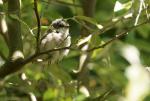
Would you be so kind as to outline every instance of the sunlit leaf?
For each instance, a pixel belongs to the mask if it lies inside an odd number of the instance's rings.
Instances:
[[[118,1],[117,0],[114,8],[114,12],[117,12],[124,9],[127,10],[131,8],[132,2],[130,1],[126,3],[122,4],[122,3]]]
[[[133,2],[129,1],[125,3],[122,3],[118,1],[116,1],[116,3],[114,7],[114,10],[115,16],[121,16],[127,13],[130,8],[131,8],[132,4],[132,3]]]
[[[117,0],[114,8],[114,12],[116,12],[122,9],[123,9],[123,4],[122,4],[118,1]]]
[[[80,89],[81,94],[82,93],[87,97],[91,96],[90,95],[88,90],[85,86],[81,86]]]
[[[104,27],[100,24],[96,24],[96,25],[98,29],[103,29]]]
[[[59,92],[58,91],[58,90],[53,88],[49,88],[49,90],[48,88],[46,92],[45,92],[43,97],[44,101],[54,100],[57,96]]]
[[[91,40],[92,35],[90,35],[84,38],[79,40],[79,43],[78,41],[77,46],[83,45],[84,44]]]

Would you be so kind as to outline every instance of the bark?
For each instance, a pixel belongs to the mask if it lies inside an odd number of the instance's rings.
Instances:
[[[16,19],[14,19],[10,17],[8,17],[8,22],[7,20],[8,24],[7,22],[8,28],[8,32],[9,36],[8,34],[9,43],[10,57],[15,53],[13,52],[20,51],[22,52],[23,49],[22,46],[21,29],[21,25],[20,22]],[[11,14],[19,17],[17,18],[20,18],[20,4],[19,0],[8,0],[8,11],[11,16]]]
[[[83,9],[84,15],[89,17],[93,17],[93,16],[95,12],[96,0],[82,0]]]
[[[8,61],[6,61],[6,63],[1,67],[0,68],[0,78],[4,78],[7,75],[11,73],[15,72],[22,67],[22,62],[24,57],[23,54],[22,38],[21,37],[21,26],[20,22],[16,19],[12,18],[11,15],[18,16],[19,19],[20,17],[20,0],[9,0],[7,1],[8,5],[8,9],[9,15],[8,13],[7,19],[8,35],[8,42],[9,54]]]

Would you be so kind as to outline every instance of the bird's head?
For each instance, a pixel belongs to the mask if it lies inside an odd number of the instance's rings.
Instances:
[[[69,25],[66,20],[65,20],[61,18],[59,19],[57,19],[53,21],[51,25],[53,28],[55,30],[62,33],[66,33],[67,30],[69,34]]]

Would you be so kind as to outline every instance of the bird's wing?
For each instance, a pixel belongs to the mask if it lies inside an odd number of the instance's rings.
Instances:
[[[45,51],[53,48],[54,47],[53,44],[53,32],[51,33],[49,33],[41,40],[40,45],[40,49],[41,51]]]
[[[42,40],[46,37],[47,37],[47,35],[52,33],[53,32],[52,29],[49,28],[44,34],[41,38],[40,40],[40,44]]]
[[[69,47],[71,44],[71,38],[68,34],[68,36],[62,39],[62,37],[60,41],[59,39],[59,44],[57,44],[58,46],[56,47],[61,47],[61,48],[65,47]],[[63,57],[68,55],[69,51],[69,49],[64,49],[66,50],[60,50],[59,53],[59,59],[57,60],[61,60]]]

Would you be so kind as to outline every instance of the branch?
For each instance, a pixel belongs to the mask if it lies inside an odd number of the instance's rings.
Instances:
[[[83,10],[85,16],[93,17],[94,13],[95,13],[96,1],[97,0],[82,0]]]
[[[36,16],[38,29],[37,31],[36,44],[36,53],[40,52],[39,51],[39,42],[40,38],[41,26],[40,17],[38,11],[38,9],[37,0],[34,0],[34,11]]]
[[[123,14],[125,15],[118,17],[120,18],[116,17],[118,18],[113,18],[117,20],[112,21],[114,20],[112,19],[109,19],[111,20],[107,22],[111,22],[106,25],[101,29],[98,29],[100,30],[96,32],[100,32],[100,35],[114,27],[114,25],[115,25],[121,21],[123,22],[127,20],[133,20],[134,17],[132,13],[127,13],[129,14]],[[146,6],[148,7],[143,8],[142,11],[139,12],[141,13],[147,10],[150,10],[150,6]],[[145,17],[145,15],[144,15],[140,17]],[[134,23],[134,26],[139,25],[137,24],[135,25]],[[149,20],[148,18],[147,21]],[[113,25],[113,26],[112,27],[112,25]]]
[[[12,14],[19,17],[17,18],[20,18],[20,0],[8,0],[8,18],[7,22],[8,32],[8,40],[9,54],[9,58],[1,68],[0,66],[0,78],[2,78],[9,74],[14,72],[20,69],[21,67],[20,68],[21,64],[21,61],[23,61],[24,57],[22,52],[23,48],[21,33],[21,25],[19,21],[10,17],[9,14],[11,15]]]
[[[77,50],[78,49],[71,48],[71,46],[67,47],[64,47],[55,49],[51,49],[43,52],[37,53],[27,58],[23,61],[23,64],[26,64],[30,62],[40,56],[46,54],[56,51],[59,51],[67,49],[73,50]]]
[[[30,62],[38,57],[42,55],[47,54],[51,52],[63,50],[67,49],[73,49],[73,50],[75,49],[71,48],[71,46],[67,47],[65,47],[56,49],[52,49],[44,52],[36,53],[33,55],[23,60],[20,59],[20,61],[12,62],[14,61],[9,61],[0,68],[0,79],[5,77],[6,76],[15,72],[21,69],[22,67]],[[13,69],[10,69],[11,68]]]
[[[20,2],[19,0],[15,0],[11,1],[13,0],[8,0],[8,18],[9,18],[7,22],[8,32],[8,37],[9,57],[12,58],[12,57],[16,51],[18,51],[22,52],[23,48],[22,40],[21,29],[21,24],[18,20],[13,18],[10,16],[9,17],[9,13],[10,15],[14,15],[18,17],[18,18],[22,17],[20,15]]]
[[[118,34],[114,37],[105,43],[99,46],[92,48],[86,51],[89,52],[90,52],[100,48],[104,48],[105,46],[118,39],[119,39],[128,34],[128,32],[140,26],[148,23],[150,21],[148,20],[144,22],[135,26],[131,26],[133,27],[127,29],[127,30],[122,32],[119,34]]]
[[[92,48],[86,51],[89,52],[90,52],[100,48],[104,48],[104,47],[117,39],[118,39],[126,35],[127,35],[128,31],[126,31],[122,32],[122,33],[117,35],[105,43],[99,46]]]

